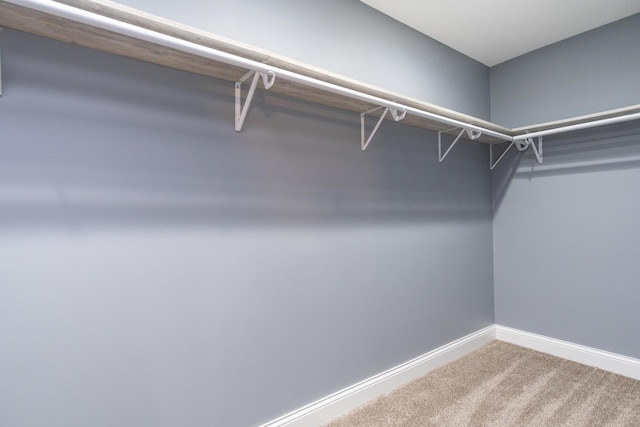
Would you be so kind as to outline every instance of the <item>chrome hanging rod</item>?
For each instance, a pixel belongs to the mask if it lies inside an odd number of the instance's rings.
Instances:
[[[640,113],[631,114],[560,127],[512,136],[458,120],[405,105],[296,73],[201,45],[104,16],[50,0],[1,0],[7,3],[66,19],[177,50],[259,73],[265,76],[275,77],[332,93],[369,103],[392,111],[401,112],[459,128],[463,128],[473,134],[481,134],[509,142],[520,141],[540,137],[640,119]]]
[[[640,120],[640,112],[597,120],[571,125],[564,126],[528,133],[521,134],[513,137],[514,141],[546,136],[569,132],[608,125],[636,120]]]
[[[467,128],[485,135],[508,141],[512,140],[511,136],[478,126],[390,101],[330,83],[231,54],[137,26],[50,0],[3,0],[8,3],[42,12],[134,38],[221,62],[241,68],[271,75],[275,74],[278,78],[366,102],[396,111],[405,111],[409,114],[433,120],[448,125]]]

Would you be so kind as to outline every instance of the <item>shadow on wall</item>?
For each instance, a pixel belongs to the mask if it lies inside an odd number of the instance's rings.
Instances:
[[[494,214],[498,209],[518,169],[524,153],[516,150],[512,147],[512,151],[505,156],[492,172],[492,206]],[[498,158],[507,147],[508,147],[509,143],[500,144],[500,146],[496,151],[495,158]],[[492,163],[495,160],[491,159]]]
[[[457,221],[490,218],[489,175],[486,166],[486,146],[470,142],[457,147],[442,165],[438,163],[435,133],[386,121],[365,153],[360,150],[359,115],[295,101],[263,92],[257,96],[242,133],[233,132],[233,84],[83,49],[46,40],[31,41],[35,37],[8,31],[3,52],[5,95],[0,104],[3,139],[0,145],[0,220],[10,227],[47,227],[195,225],[204,224],[229,225],[317,223],[350,225],[386,221]]]
[[[499,207],[513,179],[531,179],[553,176],[602,172],[627,169],[635,169],[640,167],[640,125],[638,121],[631,122],[552,136],[544,138],[544,156],[543,163],[539,165],[530,149],[522,153],[515,150],[504,158],[492,173],[493,201],[493,207],[495,213]]]

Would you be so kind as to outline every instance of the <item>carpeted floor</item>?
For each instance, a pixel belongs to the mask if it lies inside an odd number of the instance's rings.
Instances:
[[[480,349],[403,386],[391,393],[383,396],[330,423],[329,427],[385,426],[640,426],[640,381],[635,380],[503,342],[493,341]]]

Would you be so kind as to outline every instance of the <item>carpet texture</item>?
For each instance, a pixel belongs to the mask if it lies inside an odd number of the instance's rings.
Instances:
[[[500,341],[493,341],[480,349],[407,384],[371,402],[328,424],[329,427],[390,426],[640,426],[640,381],[635,380]]]

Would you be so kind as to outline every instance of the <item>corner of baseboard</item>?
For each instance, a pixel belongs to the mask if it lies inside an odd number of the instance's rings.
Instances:
[[[384,394],[443,365],[459,358],[479,348],[483,345],[495,339],[546,353],[569,360],[595,367],[631,378],[640,380],[640,360],[625,356],[503,326],[494,324],[436,349],[416,358],[323,398],[262,425],[259,427],[298,427],[324,424],[379,396]]]
[[[585,346],[516,329],[499,325],[495,325],[495,335],[496,339],[549,354],[579,363],[591,366],[631,378],[640,380],[640,359],[633,358]]]

